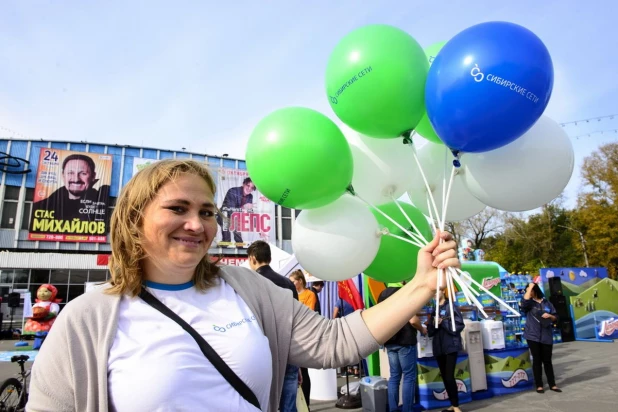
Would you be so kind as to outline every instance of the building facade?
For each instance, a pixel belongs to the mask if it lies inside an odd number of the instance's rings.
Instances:
[[[39,210],[37,199],[42,196],[40,185],[45,173],[38,173],[40,168],[49,168],[48,156],[53,157],[55,153],[68,153],[76,152],[99,158],[107,164],[108,185],[105,204],[96,207],[105,207],[108,220],[114,208],[116,199],[121,189],[133,176],[138,166],[146,161],[173,158],[186,158],[206,163],[213,171],[235,169],[240,176],[247,169],[244,160],[200,154],[141,147],[54,141],[0,139],[0,295],[3,299],[2,314],[5,325],[11,315],[6,303],[9,292],[30,291],[34,300],[38,286],[51,282],[58,290],[57,298],[62,299],[61,306],[84,292],[87,284],[108,280],[107,261],[110,251],[109,230],[98,234],[96,241],[88,240],[88,236],[55,236],[33,233],[39,230],[52,229],[51,222],[44,223],[45,211]],[[293,222],[299,212],[277,206],[273,210],[274,230],[275,236],[270,241],[290,253]],[[213,247],[210,251],[211,256],[221,256],[224,263],[240,265],[246,258],[246,244],[245,247]],[[66,222],[66,228],[83,229],[88,228],[88,222]],[[15,324],[21,325],[21,308],[16,308],[14,312]],[[91,222],[92,228],[99,227]],[[33,219],[42,218],[35,223]]]

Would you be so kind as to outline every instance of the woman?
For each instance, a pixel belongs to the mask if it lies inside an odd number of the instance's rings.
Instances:
[[[435,322],[431,317],[426,323],[428,330],[428,336],[433,338],[432,344],[433,348],[433,354],[437,361],[444,384],[447,392],[451,407],[442,411],[450,411],[461,412],[459,405],[458,391],[455,374],[458,352],[463,349],[461,333],[465,326],[462,316],[457,306],[453,305],[453,314],[455,321],[455,330],[453,330],[452,325],[449,301],[445,296],[444,290],[440,290],[439,295],[439,319],[437,329],[435,326]]]
[[[556,311],[553,305],[546,299],[538,284],[530,283],[521,302],[520,308],[522,312],[526,314],[526,320],[524,332],[524,337],[527,341],[533,358],[533,371],[536,388],[537,393],[544,393],[544,388],[542,374],[542,370],[544,366],[550,390],[557,392],[562,392],[555,383],[555,379],[552,362],[553,339],[552,324],[557,321]]]
[[[290,275],[290,279],[294,284],[298,294],[299,301],[305,305],[314,312],[317,301],[315,293],[311,290],[307,288],[306,280],[302,270],[295,270]]]
[[[438,267],[457,266],[456,246],[449,233],[441,233],[419,252],[417,271],[414,279],[386,302],[337,320],[324,319],[293,298],[291,293],[247,268],[213,265],[207,251],[217,232],[216,209],[214,202],[215,183],[207,168],[196,161],[168,159],[154,163],[137,173],[122,190],[111,220],[111,281],[108,287],[87,293],[68,303],[57,319],[33,367],[28,410],[97,411],[121,411],[186,410],[277,411],[287,363],[314,368],[334,368],[353,363],[373,352],[408,321],[435,293]],[[204,349],[200,339],[210,344],[215,355]],[[216,360],[218,354],[222,362],[208,362],[205,353]]]

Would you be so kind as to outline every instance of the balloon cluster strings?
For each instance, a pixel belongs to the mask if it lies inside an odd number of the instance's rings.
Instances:
[[[367,205],[371,208],[379,213],[410,237],[410,239],[405,238],[391,233],[387,231],[381,232],[382,234],[393,237],[406,242],[413,244],[418,247],[423,248],[428,242],[413,223],[412,228],[417,232],[414,234],[409,230],[405,228],[387,214],[377,207],[356,193],[353,193],[356,197]],[[402,212],[410,222],[411,221],[405,212],[401,209]]]
[[[482,291],[486,293],[508,310],[519,316],[518,312],[507,304],[476,281],[467,273],[455,268],[450,267],[445,269],[438,269],[436,300],[435,326],[438,327],[440,318],[439,303],[439,290],[446,289],[448,300],[452,331],[456,330],[453,305],[455,301],[455,283],[459,286],[468,304],[474,304],[485,318],[488,318],[482,304],[477,298],[479,295],[465,280],[475,285]],[[442,196],[442,213],[440,214],[432,191],[422,166],[415,152],[414,157],[424,183],[427,194],[427,206],[431,223],[435,231],[444,231],[448,207],[449,202],[457,167],[453,165],[447,185],[446,174],[446,169],[444,174]],[[400,210],[409,221],[411,221],[402,208],[399,206]],[[441,284],[444,276],[446,284],[445,287]],[[422,236],[415,226],[416,235]],[[413,132],[409,138],[413,137],[415,133]],[[425,239],[425,244],[429,243]]]

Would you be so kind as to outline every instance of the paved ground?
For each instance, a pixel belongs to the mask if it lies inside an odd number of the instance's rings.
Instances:
[[[618,343],[571,342],[555,345],[554,350],[554,365],[557,378],[557,384],[565,391],[561,394],[547,391],[543,394],[538,394],[534,391],[524,392],[518,394],[493,398],[481,401],[476,401],[461,405],[462,411],[497,412],[505,411],[546,412],[618,412]],[[334,407],[334,402],[312,402],[311,412],[325,412],[342,411]],[[353,409],[349,411],[360,411],[363,409]]]
[[[616,412],[618,408],[618,343],[572,342],[556,345],[554,349],[554,363],[558,385],[565,391],[560,394],[548,391],[544,394],[538,394],[533,391],[468,403],[461,406],[464,411],[495,412],[505,411],[546,412]],[[311,412],[325,412],[342,411],[334,407],[335,401],[321,402],[313,401]],[[0,382],[16,373],[17,365],[0,361]],[[0,341],[0,352],[15,350],[14,341]],[[352,411],[361,411],[361,409],[353,409]]]

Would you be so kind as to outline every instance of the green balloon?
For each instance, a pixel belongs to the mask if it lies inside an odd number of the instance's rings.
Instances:
[[[326,91],[332,109],[343,122],[356,131],[368,136],[380,138],[395,138],[401,136],[404,132],[415,129],[425,111],[424,98],[424,87],[428,69],[428,64],[423,50],[413,37],[398,28],[386,25],[368,25],[351,32],[338,43],[329,59],[326,72]]]
[[[363,273],[368,276],[378,281],[389,283],[411,279],[415,274],[417,267],[417,259],[419,247],[390,236],[382,236],[379,249],[376,257],[371,264]],[[433,235],[426,217],[415,207],[408,203],[399,202],[406,214],[412,221],[427,240],[431,241]],[[395,202],[391,202],[377,207],[406,229],[412,227]],[[410,239],[403,231],[377,211],[372,210],[380,226],[388,229],[391,234]]]
[[[433,128],[428,118],[426,111],[425,111],[422,117],[415,130],[419,135],[434,143],[443,144],[443,143]],[[435,58],[446,43],[447,42],[439,42],[433,44],[425,49],[425,53],[430,66]]]
[[[304,209],[317,208],[328,204],[339,198],[352,182],[353,164],[351,150],[345,137],[336,124],[323,114],[307,108],[291,107],[278,110],[268,115],[255,127],[248,141],[246,153],[246,163],[249,175],[258,190],[271,201],[289,208]]]

